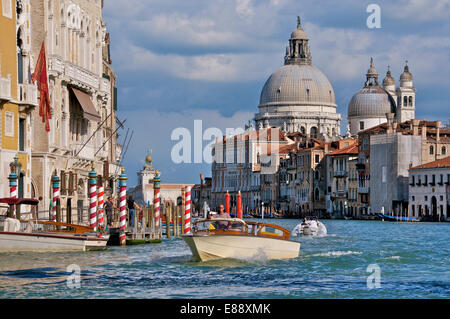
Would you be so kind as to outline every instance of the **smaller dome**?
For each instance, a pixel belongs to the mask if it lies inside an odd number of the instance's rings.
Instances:
[[[383,81],[383,85],[384,87],[388,86],[392,86],[393,84],[395,87],[395,80],[391,75],[391,73],[389,69],[386,74],[386,76]]]
[[[402,81],[411,81],[413,80],[413,76],[412,75],[409,71],[409,69],[408,65],[405,65],[404,70],[405,71],[401,74],[400,79]]]
[[[300,27],[299,27],[291,33],[291,39],[304,40],[308,40],[308,38],[306,32]]]
[[[147,155],[145,159],[147,163],[151,163],[152,161],[152,156],[148,155]]]
[[[368,118],[377,117],[384,118],[386,113],[395,113],[396,111],[395,102],[389,93],[382,88],[378,86],[371,87],[365,87],[355,94],[352,98],[349,104],[348,109],[348,117],[359,117]]]

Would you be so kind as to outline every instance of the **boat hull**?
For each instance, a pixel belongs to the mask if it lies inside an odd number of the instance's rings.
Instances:
[[[194,259],[204,261],[216,259],[229,258],[245,259],[255,257],[261,257],[269,259],[285,259],[298,257],[300,252],[300,242],[271,238],[253,236],[229,235],[199,236],[201,235],[183,235],[183,239],[191,249]]]
[[[107,238],[83,237],[79,236],[52,234],[20,233],[0,232],[0,252],[10,252],[33,251],[77,251],[100,250],[106,249]]]

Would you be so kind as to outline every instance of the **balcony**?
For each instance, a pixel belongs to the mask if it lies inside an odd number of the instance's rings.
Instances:
[[[369,192],[369,187],[358,187],[358,193],[363,194],[368,194]]]
[[[336,177],[345,177],[347,176],[347,172],[345,171],[334,171],[333,176]]]
[[[93,145],[89,144],[90,143],[86,144],[83,148],[84,142],[74,142],[72,143],[71,144],[71,148],[73,155],[81,159],[92,161],[94,160],[95,149],[94,149]]]
[[[64,72],[64,76],[65,75],[71,79],[76,82],[80,82],[84,84],[92,87],[97,89],[101,88],[99,86],[100,77],[93,73],[79,66],[75,65],[70,62],[65,62]]]
[[[64,60],[59,56],[52,55],[48,57],[48,66],[49,74],[54,76],[58,76],[62,74],[69,78],[69,82],[74,82],[75,85],[80,83],[91,87],[103,93],[110,93],[111,89],[109,80],[99,76],[80,66]]]
[[[347,191],[341,190],[340,190],[333,192],[331,195],[331,197],[335,199],[340,198],[347,198],[348,196],[348,195]]]
[[[3,103],[5,103],[11,100],[11,78],[9,74],[7,78],[0,77],[0,104]]]
[[[36,84],[19,84],[18,87],[18,100],[19,104],[26,105],[34,106],[38,106],[38,99],[37,88]]]
[[[63,67],[64,63],[61,57],[57,56],[49,56],[48,61],[49,63],[48,67],[49,73],[57,73],[57,75],[62,74],[64,69]]]

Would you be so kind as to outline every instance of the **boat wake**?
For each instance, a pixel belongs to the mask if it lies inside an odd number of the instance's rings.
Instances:
[[[330,251],[330,252],[314,254],[308,256],[311,257],[338,257],[348,255],[358,255],[362,254],[362,252],[352,251]]]

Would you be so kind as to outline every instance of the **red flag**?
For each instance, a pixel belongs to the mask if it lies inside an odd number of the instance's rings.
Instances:
[[[37,80],[37,85],[40,92],[40,105],[39,114],[42,118],[42,121],[45,122],[45,128],[48,133],[50,131],[49,120],[51,117],[51,110],[48,85],[47,76],[46,58],[44,42],[43,41],[41,49],[32,79],[33,83]]]

